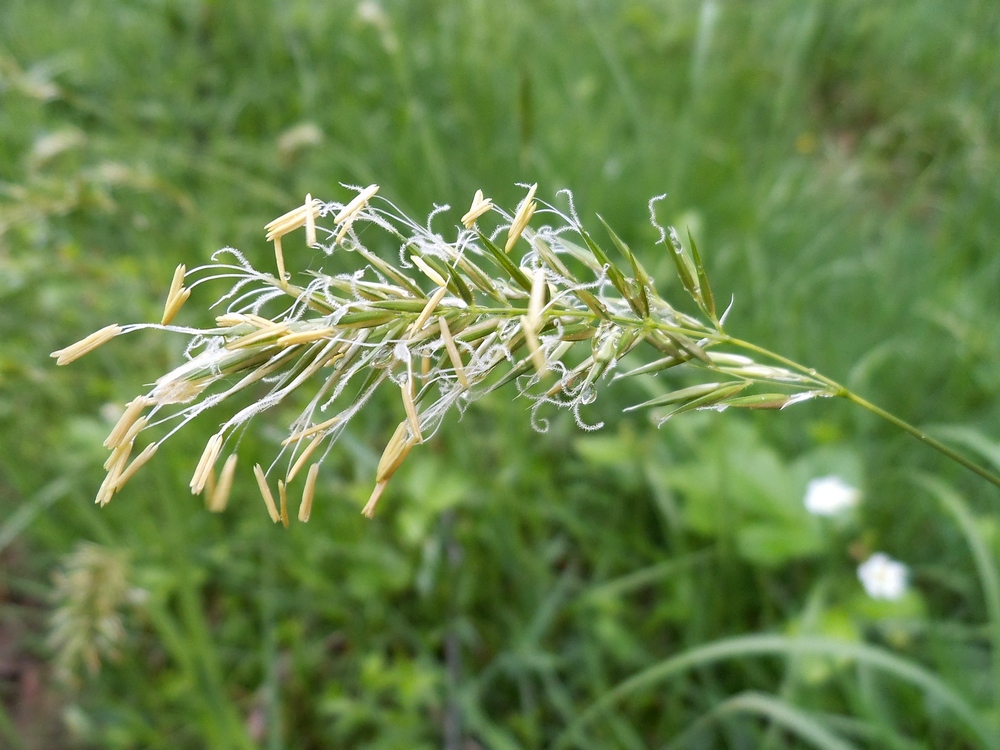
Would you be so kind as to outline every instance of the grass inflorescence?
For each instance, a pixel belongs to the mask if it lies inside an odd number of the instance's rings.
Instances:
[[[547,405],[571,410],[581,429],[598,429],[585,421],[580,409],[594,401],[601,380],[653,374],[681,366],[710,373],[712,380],[678,388],[624,410],[655,409],[660,424],[677,414],[698,409],[775,409],[819,397],[844,396],[929,442],[997,484],[995,477],[828,378],[759,347],[726,334],[704,266],[693,236],[684,245],[675,228],[657,224],[654,199],[649,203],[650,218],[683,286],[701,315],[690,315],[666,300],[629,246],[601,219],[609,241],[623,261],[618,263],[579,220],[570,193],[565,193],[566,211],[538,200],[534,183],[512,214],[497,207],[478,190],[460,225],[438,233],[433,220],[449,207],[437,207],[424,226],[409,218],[371,184],[344,204],[312,199],[266,225],[266,240],[273,242],[277,274],[257,270],[234,247],[217,251],[212,263],[187,271],[182,264],[173,275],[161,324],[111,325],[52,355],[63,365],[123,333],[153,327],[189,335],[188,361],[159,378],[149,392],[132,400],[104,444],[112,451],[96,501],[104,506],[167,439],[196,417],[251,386],[266,382],[268,390],[221,424],[207,443],[189,484],[193,494],[208,492],[207,507],[223,510],[232,484],[240,432],[252,418],[308,387],[310,395],[269,469],[253,468],[272,521],[289,525],[288,489],[306,464],[311,462],[298,516],[309,519],[317,468],[355,416],[381,386],[398,388],[405,416],[384,448],[364,515],[371,517],[387,485],[412,448],[434,435],[446,415],[511,382],[532,403],[532,424],[544,431],[548,421],[537,412]],[[286,270],[282,238],[304,226],[307,246],[333,255],[351,254],[360,259],[360,269],[342,272],[308,271],[306,283],[294,284]],[[168,325],[196,286],[222,278],[232,285],[212,307],[226,306],[209,329]],[[398,260],[388,261],[371,249],[372,227],[398,244]],[[620,360],[641,346],[656,358],[628,371],[618,372]],[[144,430],[162,425],[170,429],[130,460],[136,440]],[[727,344],[778,362],[765,364],[746,354],[715,350]],[[489,234],[477,224],[490,213],[500,220]],[[214,466],[228,450],[221,480],[216,483]],[[279,472],[277,505],[267,480]],[[332,216],[332,229],[317,223]]]
[[[192,493],[205,492],[218,459],[249,419],[284,400],[303,386],[313,389],[308,405],[294,422],[270,471],[284,461],[283,485],[290,485],[307,461],[321,461],[356,414],[383,383],[399,389],[405,417],[384,449],[365,514],[371,515],[384,488],[411,448],[434,434],[446,414],[511,381],[538,409],[547,404],[572,410],[580,427],[589,428],[579,410],[594,400],[598,381],[615,372],[621,357],[645,343],[658,359],[623,376],[654,372],[692,362],[723,375],[726,380],[683,389],[638,406],[672,409],[778,406],[819,395],[832,395],[826,383],[786,369],[760,366],[748,358],[709,351],[725,339],[698,253],[686,254],[673,229],[664,230],[663,242],[707,321],[682,312],[664,300],[631,251],[612,231],[609,236],[628,262],[628,277],[583,227],[569,201],[569,214],[535,200],[534,184],[512,215],[500,210],[479,192],[451,239],[406,217],[389,201],[374,198],[378,186],[367,187],[345,205],[312,200],[267,224],[267,239],[274,243],[277,275],[254,269],[237,249],[219,250],[214,263],[187,271],[179,266],[168,293],[163,321],[171,320],[194,286],[224,277],[233,286],[216,304],[227,304],[211,329],[158,326],[191,336],[187,362],[159,379],[149,393],[132,401],[106,443],[113,453],[98,500],[103,505],[166,437],[154,441],[130,464],[133,441],[146,428],[169,424],[167,437],[206,410],[262,380],[271,384],[267,393],[225,421],[207,445],[190,482]],[[306,284],[292,284],[286,276],[282,237],[305,226],[307,244],[321,247],[329,254],[350,253],[362,258],[362,269],[334,274],[314,271]],[[399,261],[385,261],[362,242],[358,225],[376,226],[399,244]],[[61,362],[117,335],[148,325],[108,328],[61,352]],[[748,387],[765,381],[783,389],[763,396],[742,396]],[[502,220],[489,236],[476,224],[490,211]],[[229,481],[217,485],[208,504],[217,510],[225,503],[217,495],[229,487]],[[256,475],[265,499],[270,493],[263,470]],[[529,229],[535,211],[551,223]],[[331,230],[316,227],[325,217],[333,217]],[[317,231],[325,232],[327,244],[317,243]],[[271,501],[272,518],[283,518]]]

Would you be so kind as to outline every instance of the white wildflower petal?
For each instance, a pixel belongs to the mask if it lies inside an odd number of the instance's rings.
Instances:
[[[804,504],[807,511],[815,515],[826,516],[835,516],[856,506],[860,499],[861,494],[859,490],[843,481],[840,477],[833,475],[814,479],[808,483],[804,500]]]
[[[859,579],[870,598],[892,601],[900,600],[907,591],[909,572],[906,565],[893,559],[885,553],[877,552],[872,555],[858,567],[857,573]]]

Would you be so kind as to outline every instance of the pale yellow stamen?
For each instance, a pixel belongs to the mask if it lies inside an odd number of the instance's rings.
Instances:
[[[305,224],[306,230],[306,245],[311,248],[317,244],[316,229],[316,222],[315,224],[316,213],[311,194],[307,194],[306,198],[305,207],[306,220]]]
[[[410,429],[417,442],[423,442],[422,435],[420,429],[418,416],[415,405],[413,392],[415,385],[411,369],[408,374],[407,381],[401,385],[401,391],[403,403]]]
[[[183,286],[183,282],[186,272],[186,266],[183,264],[179,264],[175,270],[168,293],[168,298],[172,297],[178,293]]]
[[[145,408],[156,402],[144,396],[138,396],[129,403],[109,435],[103,444],[107,448],[112,449],[119,445],[122,441],[123,436],[127,433],[134,422]]]
[[[525,336],[525,340],[531,354],[534,366],[539,376],[544,376],[548,371],[547,364],[538,339],[537,334],[530,320],[525,316],[521,316],[520,320],[522,325],[522,330]]]
[[[185,290],[183,286],[183,280],[186,272],[186,268],[184,264],[179,264],[175,270],[165,304],[163,315],[161,319],[161,325],[167,325],[171,321],[190,294],[190,290]]]
[[[336,416],[330,419],[293,434],[283,440],[281,444],[284,446],[324,430],[340,421],[340,416]]]
[[[249,313],[248,313],[243,315],[246,321],[260,328],[268,328],[274,326],[274,322],[265,317]]]
[[[411,336],[421,330],[447,292],[447,287],[441,286],[429,299],[427,303],[410,328],[408,336]]]
[[[362,510],[363,515],[370,519],[373,517],[376,506],[384,490],[388,483],[388,480],[376,482],[376,485],[368,501]]]
[[[282,323],[280,324],[272,324],[268,327],[229,342],[225,346],[226,349],[233,350],[243,348],[261,343],[285,334],[288,330],[287,324]]]
[[[131,445],[127,445],[117,452],[117,458],[113,464],[109,468],[108,473],[98,492],[95,502],[102,507],[108,503],[116,490],[116,486],[131,452]]]
[[[505,252],[509,253],[518,240],[531,219],[536,208],[536,204],[533,199],[537,188],[537,182],[531,186],[526,196],[519,205],[518,209],[508,233],[508,237],[505,247]]]
[[[308,471],[302,498],[298,512],[298,520],[304,523],[308,521],[310,517],[318,474],[319,468],[319,463],[313,463]]]
[[[137,472],[141,467],[153,457],[158,447],[158,443],[154,442],[145,448],[120,475],[116,481],[114,487],[114,492],[119,491]]]
[[[320,201],[312,199],[302,206],[301,205],[265,225],[266,235],[266,241],[272,241],[301,227],[308,222],[310,216],[315,217]]]
[[[545,272],[542,267],[538,267],[535,271],[533,276],[527,316],[537,330],[540,319],[541,312],[544,306],[546,289]]]
[[[380,459],[376,472],[376,482],[387,481],[395,472],[409,453],[416,441],[407,436],[407,421],[399,424],[386,446]]]
[[[459,382],[463,387],[468,388],[468,382],[462,361],[459,352],[452,336],[446,319],[443,315],[438,318],[443,341],[450,359],[455,370],[456,376]]]
[[[335,238],[335,244],[340,244],[350,229],[353,224],[353,220],[349,220],[351,221],[347,221],[342,225]]]
[[[261,316],[247,313],[227,313],[216,317],[216,322],[219,327],[230,327],[242,324],[247,324],[252,325],[258,328],[266,328],[275,325],[272,321]]]
[[[335,364],[345,356],[345,352],[341,351],[342,352],[336,352],[331,356],[324,362],[323,367],[329,367]]]
[[[287,277],[284,260],[282,244],[280,236],[274,238],[274,250],[279,282],[284,282]]]
[[[164,312],[161,321],[161,325],[168,325],[174,318],[178,312],[190,296],[191,290],[183,287],[175,296],[169,298],[165,304]]]
[[[288,473],[287,479],[290,484],[298,473],[312,454],[319,446],[325,436],[320,434],[315,436],[306,448],[305,448]]]
[[[378,192],[379,188],[378,184],[372,184],[359,193],[356,197],[341,210],[334,219],[334,224],[341,224],[362,210],[366,203]]]
[[[144,417],[139,417],[132,425],[121,440],[122,444],[128,444],[132,443],[137,435],[144,429],[148,422],[148,418]]]
[[[216,324],[220,327],[230,327],[250,322],[244,315],[236,313],[227,313],[216,317]]]
[[[442,276],[420,257],[415,255],[410,258],[418,268],[434,283],[441,287],[445,287],[447,282]]]
[[[207,443],[190,483],[190,486],[192,494],[199,494],[203,491],[209,475],[213,468],[215,462],[222,447],[223,437],[221,433],[217,433],[211,437]]]
[[[108,458],[103,465],[103,469],[110,471],[112,466],[116,463],[121,462],[123,454],[127,460],[133,448],[133,444],[130,442],[123,442],[114,448]]]
[[[254,468],[254,472],[260,492],[264,500],[272,522],[277,523],[282,519],[275,504],[274,499],[261,466],[257,463]]]
[[[279,479],[278,482],[278,487],[280,503],[280,510],[279,514],[282,525],[287,529],[289,526],[289,518],[287,510],[287,495],[285,483]]]
[[[234,453],[227,458],[220,475],[216,489],[211,493],[208,508],[209,512],[218,513],[223,512],[226,507],[233,483],[237,460],[237,454]]]
[[[216,493],[217,485],[215,472],[213,465],[208,471],[203,492],[205,499],[206,509],[210,503],[212,497]]]
[[[312,342],[329,336],[335,331],[330,326],[311,330],[295,332],[284,335],[278,338],[276,343],[280,346],[286,347],[299,344]]]
[[[122,330],[118,324],[111,324],[89,335],[83,339],[65,348],[52,352],[50,356],[56,358],[56,365],[65,365],[83,356],[120,334]]]
[[[474,197],[472,204],[468,212],[462,217],[461,221],[466,228],[471,228],[479,217],[492,210],[493,206],[492,200],[484,197],[482,190],[477,190]]]

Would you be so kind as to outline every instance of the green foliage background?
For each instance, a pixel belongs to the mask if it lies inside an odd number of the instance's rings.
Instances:
[[[814,403],[766,415],[686,414],[659,431],[643,417],[619,413],[658,385],[606,385],[588,417],[608,426],[586,435],[562,414],[540,435],[513,391],[484,400],[409,457],[371,523],[359,516],[383,445],[402,415],[398,399],[373,402],[323,468],[312,522],[285,530],[270,524],[247,467],[271,454],[285,423],[279,413],[247,435],[230,510],[216,518],[187,493],[187,482],[214,424],[207,421],[175,438],[106,510],[93,508],[112,411],[181,359],[180,344],[165,334],[130,335],[59,371],[47,354],[110,322],[157,321],[174,265],[196,265],[227,244],[269,265],[262,225],[312,194],[327,199],[350,196],[338,183],[373,183],[415,217],[447,202],[456,223],[477,188],[510,207],[535,180],[544,199],[570,187],[585,224],[598,212],[639,252],[661,288],[683,294],[648,222],[647,199],[666,191],[660,217],[696,234],[719,298],[735,295],[731,332],[805,362],[1000,469],[1000,7],[992,0],[948,4],[925,0],[668,0],[664,2],[214,2],[210,0],[5,0],[0,6],[0,510],[0,735],[9,747],[536,748],[564,740],[569,747],[662,747],[675,738],[711,747],[982,747],[1000,735],[997,491],[845,403]],[[123,598],[120,652],[93,673],[46,643],[55,571],[83,539],[124,554],[135,595]],[[809,478],[836,472],[865,490],[856,515],[838,522],[806,515],[800,500]],[[868,600],[854,576],[856,563],[881,549],[911,566],[911,593],[893,604]],[[698,648],[757,633],[835,639],[847,650],[761,651],[744,639],[717,662]],[[640,683],[590,715],[582,713],[626,678],[687,653],[691,668]],[[932,689],[851,650],[870,643],[936,680]],[[211,292],[198,289],[180,316],[204,324]],[[285,243],[293,273],[324,259]],[[59,656],[78,676],[58,683],[52,665]]]

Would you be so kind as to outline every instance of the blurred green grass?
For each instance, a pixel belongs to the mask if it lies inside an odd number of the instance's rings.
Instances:
[[[545,198],[570,187],[584,222],[600,211],[668,289],[673,272],[655,247],[646,202],[666,191],[660,217],[695,232],[720,298],[736,297],[729,329],[828,373],[918,425],[959,427],[972,452],[996,451],[1000,410],[1000,180],[1000,10],[994,2],[693,2],[223,3],[201,0],[55,3],[8,0],[0,8],[0,503],[4,739],[14,747],[460,747],[542,747],[617,683],[653,664],[720,638],[759,632],[819,635],[884,644],[954,687],[987,724],[1000,722],[989,615],[968,541],[975,533],[994,563],[999,543],[994,492],[909,440],[838,404],[809,405],[744,421],[733,415],[691,415],[659,430],[619,412],[636,394],[618,384],[605,388],[592,413],[609,425],[591,437],[558,416],[544,436],[531,432],[525,404],[491,397],[410,458],[373,523],[357,515],[382,445],[398,418],[398,403],[375,402],[324,467],[312,522],[283,533],[268,523],[252,482],[242,476],[227,514],[210,517],[186,491],[211,423],[170,444],[105,511],[93,508],[110,410],[181,359],[176,343],[152,334],[115,342],[58,372],[46,354],[108,323],[157,319],[173,266],[198,263],[226,244],[266,262],[262,226],[305,196],[345,197],[338,183],[381,183],[383,194],[417,217],[446,202],[455,221],[478,186],[507,206],[534,180]],[[817,657],[732,659],[629,696],[589,724],[580,747],[659,747],[740,690],[767,691],[864,747],[975,747],[979,741],[955,715],[924,704],[920,692],[853,662]],[[55,684],[45,641],[53,569],[84,539],[128,553],[132,585],[146,595],[126,608],[122,653],[73,688]],[[855,525],[838,529],[793,511],[811,471],[856,471],[866,495]],[[852,555],[884,549],[910,565],[915,588],[901,604],[876,606],[859,590]],[[766,722],[723,713],[691,741],[728,746],[802,747]],[[911,479],[918,469],[933,472],[966,498],[973,523],[964,527]],[[244,460],[269,453],[277,435],[262,423],[244,440]],[[196,294],[180,316],[203,322],[208,294]],[[303,271],[319,259],[288,254],[290,270]]]

